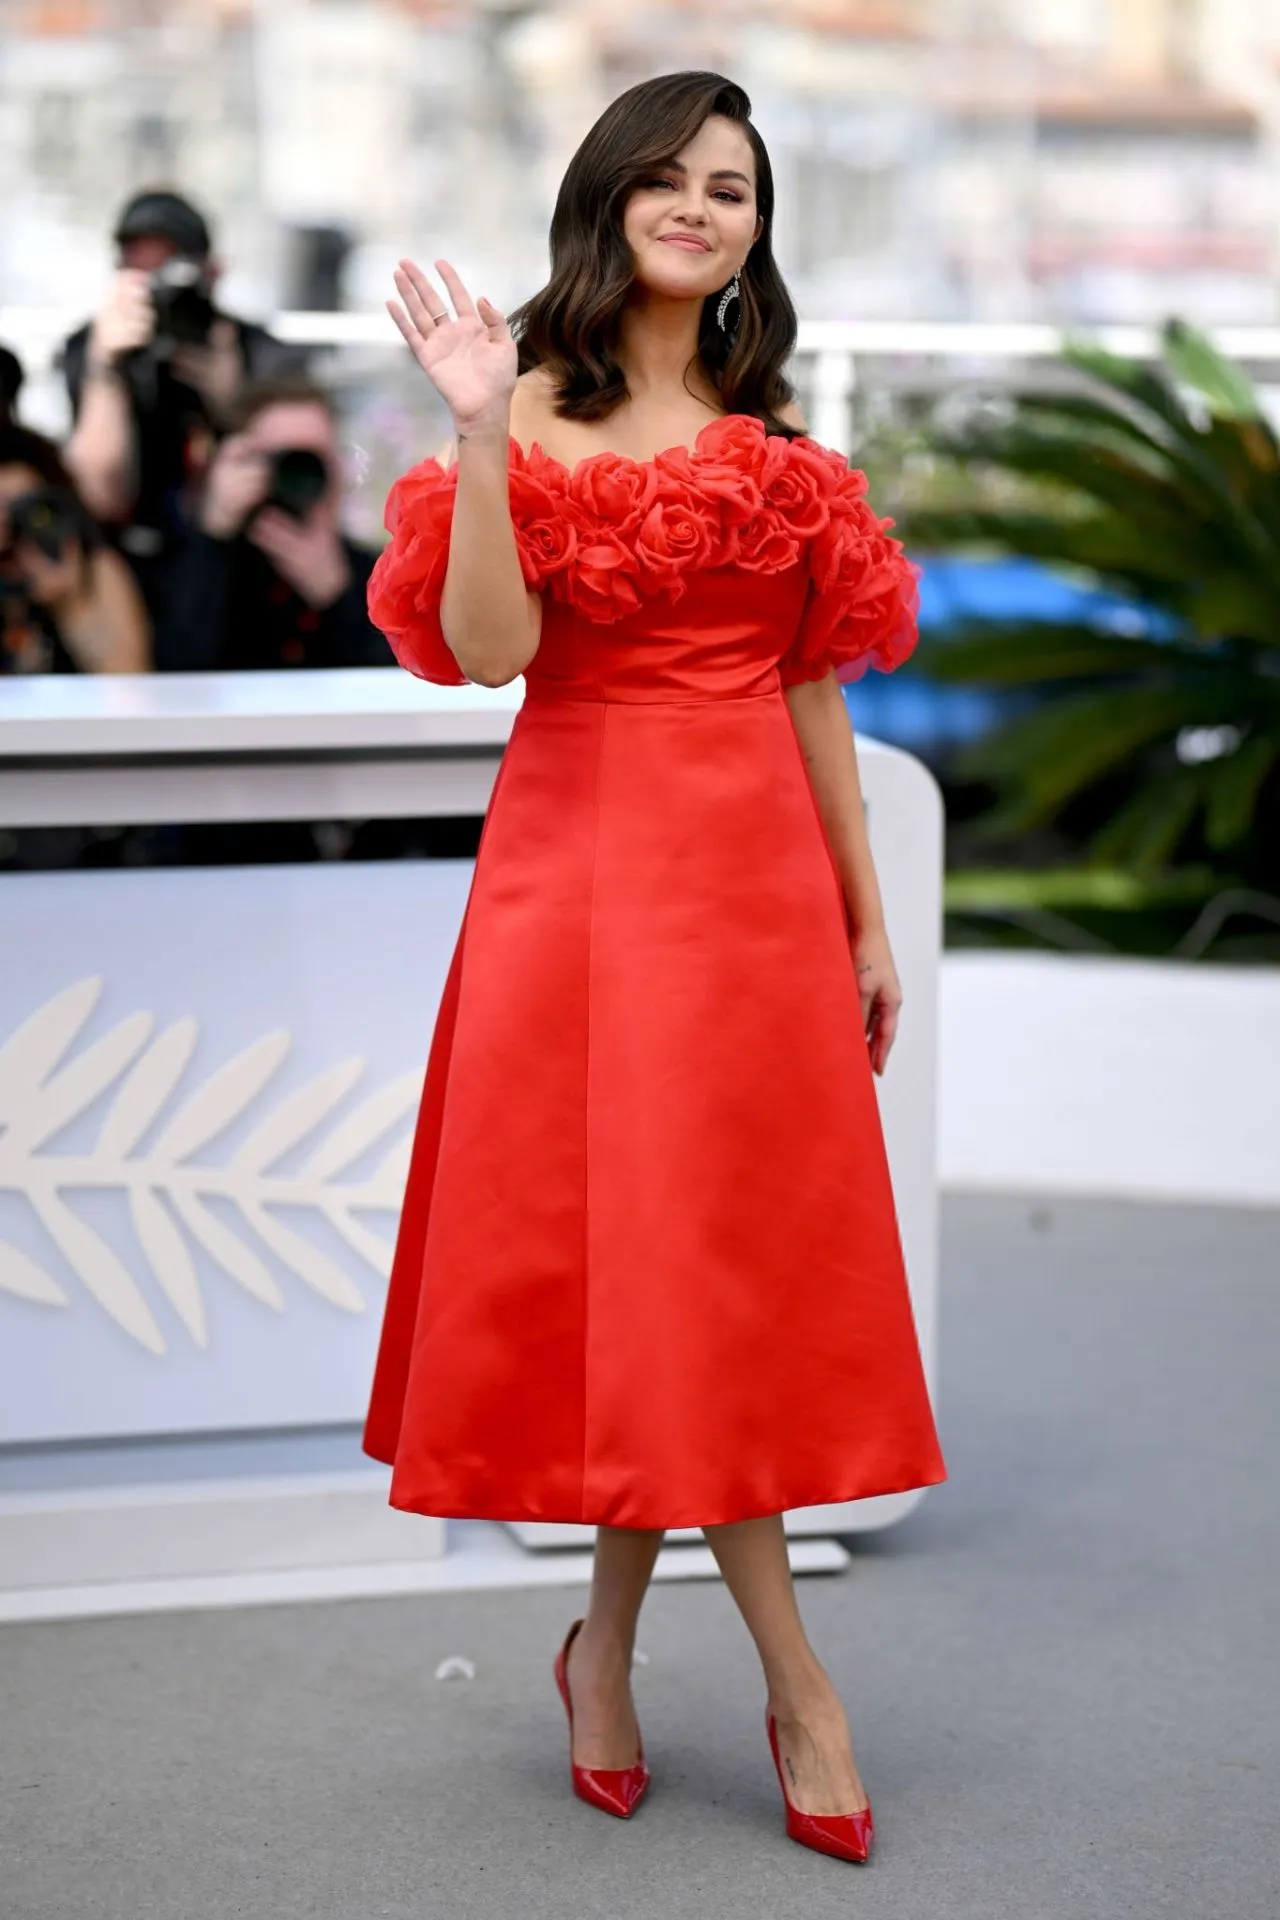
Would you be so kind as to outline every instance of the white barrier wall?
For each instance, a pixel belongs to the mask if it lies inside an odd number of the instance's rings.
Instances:
[[[274,867],[84,871],[0,875],[0,1444],[276,1429],[362,1419],[422,1068],[471,873],[469,862],[404,861]],[[397,674],[286,675],[0,685],[0,824],[236,818],[467,812],[484,801],[520,692],[430,688]],[[862,743],[870,828],[905,990],[916,1010],[879,1092],[922,1348],[932,1375],[936,1300],[936,1010],[942,819],[935,783],[909,755]],[[912,1503],[911,1496],[797,1517],[800,1528],[882,1524]]]
[[[6,876],[2,883],[6,947],[0,970],[0,1112],[8,1123],[0,1143],[0,1441],[320,1424],[361,1414],[426,1050],[472,868],[462,861]]]
[[[941,980],[940,1101],[940,1177],[944,1188],[1280,1207],[1280,969],[1035,954],[954,953],[944,957]]]

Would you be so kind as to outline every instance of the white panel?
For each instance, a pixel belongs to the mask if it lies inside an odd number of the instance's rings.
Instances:
[[[17,771],[0,767],[0,824],[8,827],[155,824],[248,820],[326,820],[478,815],[485,812],[499,762],[497,748],[465,755],[415,759],[318,757],[309,761],[227,757],[140,767],[126,762],[65,768],[37,765]]]
[[[528,1555],[498,1526],[480,1522],[449,1522],[447,1552],[430,1557],[184,1577],[75,1583],[51,1588],[6,1588],[0,1584],[0,1622],[63,1619],[428,1593],[587,1585],[592,1573],[589,1553]],[[657,1582],[720,1577],[715,1561],[705,1546],[663,1548],[652,1575]],[[792,1571],[797,1574],[843,1572],[850,1558],[834,1540],[804,1540],[790,1549]],[[195,1507],[174,1516],[178,1525],[190,1524],[199,1514]]]
[[[139,1486],[0,1496],[0,1592],[140,1581],[172,1580],[436,1559],[445,1552],[445,1523],[399,1512],[387,1506],[387,1472],[374,1468],[349,1473]]]
[[[941,1074],[941,1175],[948,1188],[1280,1206],[1280,974],[1271,969],[1033,954],[953,953],[943,968]]]
[[[504,743],[523,698],[523,680],[495,689],[472,685],[439,687],[390,668],[239,673],[88,676],[11,676],[0,678],[0,759],[21,763],[48,757],[162,756],[250,752],[298,752],[493,747]]]
[[[0,953],[0,1047],[27,1021],[25,1040],[0,1054],[0,1113],[11,1123],[0,1140],[0,1440],[323,1424],[360,1419],[364,1411],[386,1281],[359,1249],[386,1265],[404,1176],[401,1154],[472,869],[466,861],[10,875],[1,882],[5,937]],[[256,1131],[274,1122],[286,1134],[291,1098],[310,1086],[316,1129],[275,1159],[265,1146],[236,1165]],[[368,1146],[350,1165],[307,1170],[346,1119],[383,1097],[385,1127],[371,1108]],[[152,1261],[139,1238],[137,1195],[190,1251],[204,1335],[198,1335],[181,1264],[154,1240]],[[347,1064],[348,1087],[327,1112],[333,1074]]]

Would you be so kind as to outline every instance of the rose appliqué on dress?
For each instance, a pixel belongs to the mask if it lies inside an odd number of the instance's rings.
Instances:
[[[730,414],[702,429],[693,448],[673,448],[646,462],[603,452],[568,468],[535,445],[527,454],[511,442],[510,503],[522,570],[527,586],[563,600],[588,619],[605,624],[634,613],[651,597],[678,599],[693,571],[733,567],[760,574],[777,573],[807,560],[812,588],[802,627],[781,663],[783,682],[822,677],[833,665],[842,679],[856,677],[871,663],[888,670],[907,656],[916,640],[917,571],[866,500],[867,480],[839,455],[807,439],[767,435],[759,419]],[[370,612],[404,665],[434,680],[464,681],[442,637],[439,616],[457,474],[431,459],[412,469],[391,488],[385,518],[391,541],[375,565],[369,591]]]

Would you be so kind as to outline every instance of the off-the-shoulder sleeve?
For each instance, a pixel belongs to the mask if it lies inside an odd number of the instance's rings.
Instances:
[[[440,603],[447,569],[457,471],[429,458],[399,478],[389,491],[384,523],[391,538],[375,563],[368,586],[368,606],[371,622],[385,634],[400,664],[417,676],[439,684],[464,685],[467,680],[446,642],[440,623]]]
[[[859,679],[871,665],[887,673],[901,664],[916,646],[919,569],[907,559],[900,542],[891,536],[892,520],[878,518],[866,499],[866,476],[854,469],[842,473],[832,498],[827,526],[813,538],[809,552],[810,587],[797,635],[779,667],[783,686],[820,679],[833,669],[841,682]]]
[[[391,540],[377,559],[369,584],[368,604],[371,620],[386,636],[400,664],[419,677],[442,684],[464,685],[467,680],[445,639],[440,622],[440,606],[447,569],[457,478],[456,465],[446,468],[433,458],[420,463],[394,483],[387,498],[385,524]],[[535,448],[528,456],[511,440],[508,475],[509,501],[519,563],[527,591],[540,592],[574,565],[579,537],[565,469]]]

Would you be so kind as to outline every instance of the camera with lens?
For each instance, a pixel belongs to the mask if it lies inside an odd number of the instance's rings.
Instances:
[[[209,340],[215,317],[211,280],[207,264],[179,256],[167,261],[149,274],[149,289],[156,316],[154,343],[162,354],[179,345],[205,345]]]
[[[0,557],[8,557],[20,541],[28,541],[50,562],[60,561],[73,541],[83,548],[88,544],[86,515],[75,495],[66,489],[44,485],[7,503],[6,514],[8,533]]]
[[[268,455],[270,478],[268,491],[261,505],[279,509],[301,523],[328,491],[330,476],[325,461],[313,450],[305,448],[278,449]]]
[[[303,522],[328,491],[330,483],[329,469],[322,457],[310,448],[284,448],[270,451],[264,456],[269,476],[266,493],[248,515],[241,530],[242,534],[248,531],[261,513],[268,509],[277,509],[299,523]]]

